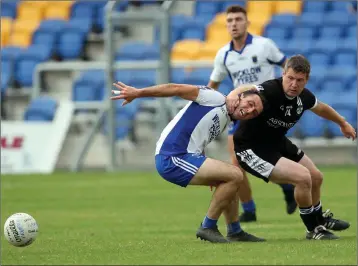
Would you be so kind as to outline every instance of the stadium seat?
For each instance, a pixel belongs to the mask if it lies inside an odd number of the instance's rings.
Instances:
[[[311,78],[315,78],[316,80],[320,80],[324,78],[327,74],[329,70],[327,66],[328,65],[311,65],[311,71],[310,76]]]
[[[17,9],[17,19],[22,20],[32,20],[41,21],[44,15],[44,10],[47,3],[46,1],[21,1]],[[42,5],[40,4],[38,3],[42,3]]]
[[[311,39],[304,39],[300,38],[296,39],[291,38],[293,39],[288,40],[285,46],[281,48],[284,53],[288,56],[296,54],[301,54],[306,55],[313,44],[313,40]]]
[[[136,71],[136,73],[135,74],[128,77],[128,85],[133,86],[137,88],[142,88],[146,87],[153,86],[156,84],[157,74],[155,70],[139,70],[141,71]]]
[[[344,107],[338,106],[333,106],[339,114],[343,116],[352,126],[356,128],[357,126],[357,109],[355,108]],[[343,136],[339,126],[338,125],[334,123],[329,121],[327,124],[327,128],[330,134],[335,137],[341,137]]]
[[[3,17],[2,16],[0,24],[1,26],[1,47],[3,47],[7,45],[9,41],[10,37],[11,30],[12,24],[12,20],[11,18]]]
[[[1,63],[1,92],[3,93],[6,91],[10,84],[12,76],[13,71],[12,70],[12,64],[11,60],[2,58]]]
[[[351,25],[353,26],[349,26],[346,30],[346,32],[345,36],[348,38],[356,38],[357,36],[357,26],[355,25]]]
[[[71,7],[72,3],[71,1],[55,1],[50,3],[46,8],[44,12],[44,17],[47,19],[59,19],[68,20],[70,16]]]
[[[28,20],[24,19],[25,20],[16,19],[13,24],[12,27],[12,33],[24,33],[28,35],[32,36],[33,33],[37,28],[40,24],[40,21],[36,20],[31,20],[33,19]]]
[[[309,49],[311,50],[307,53],[307,57],[311,64],[311,65],[318,66],[327,66],[331,64],[331,59],[329,54],[321,50],[313,49]]]
[[[305,112],[301,119],[300,118],[299,127],[304,137],[323,137],[325,134],[327,127],[327,121],[322,118],[316,115],[311,112]]]
[[[71,20],[73,18],[88,19],[93,23],[95,16],[95,12],[96,12],[95,8],[95,4],[91,3],[93,2],[85,1],[75,1],[71,8],[70,13]]]
[[[273,1],[247,1],[247,6],[248,17],[251,17],[251,14],[255,12],[259,12],[266,15],[267,14],[272,14],[274,10],[274,6]]]
[[[251,25],[252,24],[256,25],[256,27],[259,26],[263,29],[268,22],[269,22],[271,18],[271,14],[269,13],[262,13],[259,11],[255,11],[257,12],[252,12],[249,14],[248,14]],[[249,27],[250,29],[250,26]]]
[[[56,112],[57,106],[57,102],[53,99],[49,97],[43,96],[40,97],[35,99],[31,101],[25,112],[24,116],[24,120],[27,121],[51,121],[54,119]]]
[[[324,24],[327,25],[333,25],[342,27],[347,26],[350,24],[350,18],[347,12],[335,11],[334,12],[330,12],[324,15]]]
[[[178,83],[179,84],[184,82],[184,79],[187,74],[188,76],[187,70],[186,72],[184,68],[171,68],[170,77],[170,82],[174,83]]]
[[[185,29],[183,33],[182,34],[182,39],[200,40],[203,41],[205,40],[205,28],[201,27],[192,27]]]
[[[213,42],[220,43],[223,45],[224,45],[230,41],[231,41],[231,37],[227,30],[226,26],[223,26],[212,24],[208,26],[206,30],[206,38],[207,42]],[[220,36],[219,38],[217,37]]]
[[[289,27],[283,26],[277,26],[267,25],[265,29],[265,31],[264,36],[271,39],[275,41],[278,40],[284,40],[289,38],[290,36],[291,30]]]
[[[303,13],[319,13],[323,14],[328,10],[329,2],[330,1],[304,1],[303,6]]]
[[[336,38],[332,39],[333,38],[321,38],[317,40],[312,44],[312,48],[319,49],[325,52],[329,52],[330,53],[334,52],[337,49],[338,45],[338,41],[340,41]]]
[[[67,60],[70,59],[74,59],[79,58],[83,50],[86,39],[87,30],[87,26],[82,24],[77,20],[71,20],[66,23],[63,29],[59,34],[59,39],[56,50],[58,55],[63,59]]]
[[[346,38],[342,40],[340,40],[339,45],[336,45],[340,48],[345,49],[352,49],[356,50],[357,48],[357,41],[356,37],[348,37],[350,38]]]
[[[189,60],[194,59],[197,55],[202,45],[202,42],[197,40],[185,40],[181,41],[177,41],[174,45],[171,52],[171,59],[174,60]]]
[[[328,77],[337,77],[346,79],[350,79],[355,75],[356,77],[356,68],[351,66],[343,65],[338,65],[340,66],[333,65],[332,67],[328,69],[327,76]]]
[[[319,34],[320,38],[327,38],[325,39],[333,38],[337,38],[337,39],[342,37],[343,30],[341,27],[337,26],[324,26],[320,28]]]
[[[184,79],[184,83],[188,84],[199,85],[206,85],[208,82],[209,81],[212,70],[213,69],[207,68],[198,68],[189,73]]]
[[[317,36],[317,31],[315,27],[298,25],[293,28],[292,38],[300,39],[315,39]]]
[[[230,6],[235,5],[239,5],[245,8],[246,8],[246,1],[220,1],[221,3],[221,12],[226,12],[227,8]]]
[[[108,1],[91,1],[89,2],[85,0],[83,2],[90,3],[94,6],[95,13],[94,14],[94,28],[96,32],[103,32],[105,23],[105,10],[104,8],[107,2]],[[127,0],[123,0],[116,3],[115,9],[118,11],[124,11],[127,9],[129,1]]]
[[[252,21],[249,26],[247,31],[254,35],[262,35],[263,31],[264,31],[264,27],[268,19],[267,20],[263,20],[266,22],[260,21]]]
[[[332,1],[330,4],[329,11],[334,12],[347,12],[348,10],[348,4],[350,3],[343,1]]]
[[[8,44],[11,46],[24,47],[22,48],[28,47],[31,43],[31,37],[29,34],[25,33],[17,32],[15,32],[10,35],[10,39]]]
[[[272,16],[270,21],[270,25],[279,25],[292,26],[296,23],[297,19],[297,16],[293,14],[287,14],[281,13],[283,14],[276,14]]]
[[[132,104],[129,104],[121,109],[117,109],[116,113],[115,114],[115,140],[118,141],[123,139],[129,135],[131,127],[132,127],[133,121],[125,111],[124,113],[124,108],[130,108]],[[102,130],[105,135],[108,135],[109,129],[108,119],[106,115],[104,122],[104,124]],[[115,103],[119,104],[123,101],[118,101]],[[136,102],[135,100],[134,103]]]
[[[221,47],[222,46],[218,46],[216,43],[204,42],[199,51],[196,59],[201,60],[214,60],[216,54]]]
[[[342,93],[344,89],[344,82],[341,78],[333,77],[328,77],[320,81],[321,91],[329,92],[327,91],[333,91],[337,93]]]
[[[133,42],[128,42],[121,45],[116,54],[116,60],[152,60],[159,59],[159,48],[158,46],[153,44],[149,44],[145,42],[137,41],[131,41]]]
[[[357,59],[356,50],[350,49],[338,49],[335,54],[334,57],[333,61],[335,65],[348,66],[356,67],[357,65]]]
[[[74,82],[73,86],[72,95],[72,100],[75,101],[101,101],[103,98],[103,90],[104,84],[101,80],[93,78],[91,79],[84,78],[82,77]]]
[[[320,91],[316,93],[316,96],[318,100],[327,104],[331,105],[336,102],[337,96],[337,92],[335,91]]]
[[[298,15],[301,13],[302,5],[302,1],[273,1],[274,3],[274,13],[290,13]]]
[[[1,13],[1,17],[7,17],[13,19],[15,19],[17,15],[17,2],[15,1],[5,1],[7,2],[2,1],[1,4],[1,9],[0,7]]]
[[[325,14],[321,13],[317,12],[318,13],[305,13],[301,14],[298,18],[297,17],[299,25],[306,26],[317,27],[323,25],[324,15]]]
[[[45,61],[49,59],[51,55],[51,48],[45,45],[37,44],[29,47],[21,53],[21,55],[17,57],[15,64],[14,78],[20,86],[32,86],[33,80],[33,73],[37,64]]]
[[[215,14],[220,11],[220,2],[214,1],[196,1],[195,4],[195,14],[196,16],[207,15],[211,15],[213,18]]]

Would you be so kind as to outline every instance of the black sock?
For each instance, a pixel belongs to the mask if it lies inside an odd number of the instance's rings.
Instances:
[[[316,214],[314,211],[314,207],[312,205],[311,207],[301,208],[301,207],[299,208],[300,214],[300,216],[308,231],[313,231],[318,225]]]
[[[321,202],[320,200],[318,204],[314,206],[314,211],[316,215],[318,221],[320,225],[324,225],[325,223],[325,221],[323,217],[323,214]]]
[[[280,188],[281,187],[285,197],[285,201],[288,202],[290,202],[295,201],[294,194],[294,186],[290,184],[280,184]]]

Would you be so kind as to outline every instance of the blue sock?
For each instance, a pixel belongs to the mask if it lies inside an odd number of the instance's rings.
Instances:
[[[227,233],[229,234],[233,234],[238,233],[242,231],[239,221],[238,221],[227,225]]]
[[[207,216],[206,215],[203,221],[202,226],[204,228],[213,228],[217,225],[217,221],[219,220],[216,220],[212,219]]]
[[[289,191],[290,191],[294,190],[294,186],[290,184],[280,184],[281,187],[284,192]]]
[[[250,200],[250,201],[246,203],[242,203],[242,205],[244,212],[249,212],[254,213],[256,209],[256,208],[255,204],[253,200]]]

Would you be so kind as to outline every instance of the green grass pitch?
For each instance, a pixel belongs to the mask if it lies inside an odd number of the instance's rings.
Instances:
[[[266,243],[249,243],[213,244],[196,239],[195,233],[206,212],[211,196],[210,188],[194,187],[183,189],[170,184],[154,173],[127,172],[114,174],[98,173],[82,173],[78,174],[58,173],[52,175],[14,176],[1,176],[1,265],[44,265],[85,264],[89,265],[102,264],[182,264],[232,264],[329,265],[356,265],[357,183],[357,169],[352,167],[340,168],[322,168],[325,178],[322,196],[323,207],[331,209],[335,216],[351,222],[351,227],[346,231],[336,233],[342,238],[336,241],[304,241],[305,230],[300,220],[298,212],[290,216],[285,214],[283,196],[279,187],[250,177],[257,206],[259,223],[243,224],[243,228],[249,232],[268,239]],[[37,240],[30,246],[23,248],[16,248],[7,243],[3,234],[3,225],[7,217],[16,212],[25,212],[31,214],[39,223],[39,234]],[[226,235],[225,226],[222,219],[218,222],[220,230]]]

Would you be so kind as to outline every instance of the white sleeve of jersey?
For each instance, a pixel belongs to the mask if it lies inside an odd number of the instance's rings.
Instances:
[[[226,101],[226,97],[224,95],[217,91],[205,86],[199,86],[199,93],[197,99],[194,101],[201,105],[206,106],[219,106],[224,105]]]
[[[217,53],[214,62],[214,68],[209,79],[215,82],[220,82],[225,79],[225,78],[227,75],[227,70],[224,64],[224,60],[225,54],[221,48]]]
[[[281,52],[277,46],[271,39],[267,39],[266,46],[267,55],[267,59],[272,63],[281,65],[283,62],[284,57],[285,59],[285,55]]]

